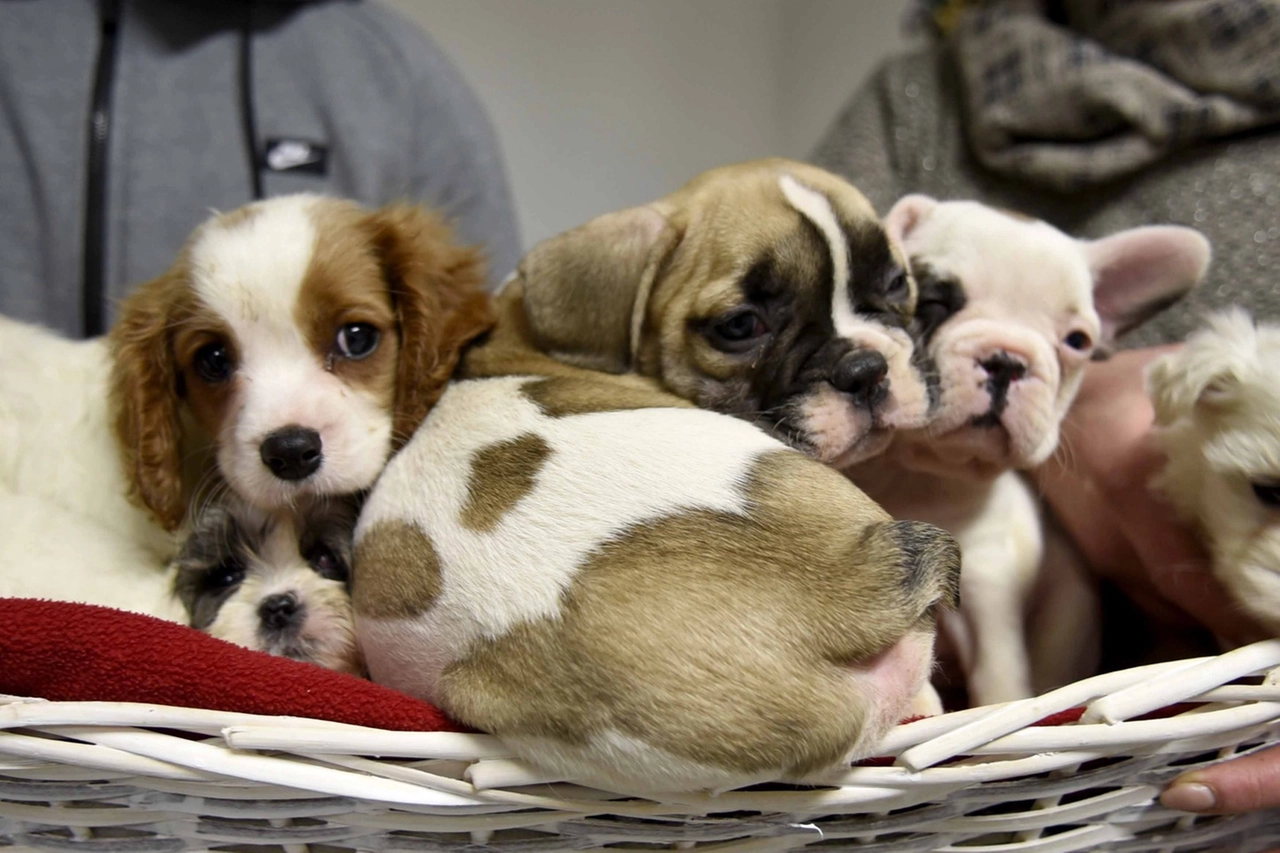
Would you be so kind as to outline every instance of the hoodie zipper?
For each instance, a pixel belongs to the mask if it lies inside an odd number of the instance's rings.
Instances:
[[[83,333],[88,337],[100,335],[104,331],[107,180],[112,98],[116,61],[120,0],[102,0],[100,4],[100,43],[96,61],[89,131],[82,284]]]

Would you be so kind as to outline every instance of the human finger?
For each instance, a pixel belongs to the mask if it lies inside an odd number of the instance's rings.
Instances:
[[[1206,768],[1192,771],[1176,778],[1160,797],[1160,803],[1171,809],[1206,814],[1231,814],[1280,807],[1280,746],[1269,749]]]

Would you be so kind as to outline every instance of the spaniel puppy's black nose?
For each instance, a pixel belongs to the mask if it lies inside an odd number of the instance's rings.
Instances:
[[[315,430],[295,425],[290,425],[270,433],[260,446],[260,458],[276,477],[288,481],[296,481],[306,478],[320,468],[323,458],[321,437]]]
[[[830,380],[836,389],[851,396],[856,404],[864,408],[871,408],[883,402],[888,392],[886,379],[888,371],[887,361],[881,353],[868,349],[855,349],[844,355],[836,365]]]
[[[273,631],[281,631],[288,627],[295,619],[301,609],[300,605],[293,593],[281,593],[269,596],[260,603],[258,613],[264,627]]]

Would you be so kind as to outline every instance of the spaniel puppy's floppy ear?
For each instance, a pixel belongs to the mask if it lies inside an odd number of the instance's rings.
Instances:
[[[484,259],[479,249],[456,245],[450,228],[440,217],[423,208],[407,204],[390,206],[370,213],[366,220],[397,314],[400,338],[396,378],[393,444],[397,449],[408,440],[442,393],[466,345],[492,327],[494,316],[490,298],[483,288],[485,283]]]
[[[537,245],[519,264],[516,277],[523,281],[525,311],[538,348],[570,364],[617,374],[628,372],[631,367],[652,285],[682,235],[655,206],[645,205],[607,214]]]
[[[125,301],[120,316],[109,337],[113,359],[110,390],[115,428],[132,497],[148,508],[168,531],[176,529],[182,521],[186,510],[181,472],[178,370],[170,345],[171,312],[183,281],[178,273],[172,271],[137,288]]]

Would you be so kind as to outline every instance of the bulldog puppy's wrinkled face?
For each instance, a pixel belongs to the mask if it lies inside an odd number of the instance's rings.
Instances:
[[[544,351],[568,362],[616,373],[633,371],[659,379],[667,388],[699,406],[745,418],[823,461],[844,465],[880,453],[897,430],[922,425],[928,410],[928,391],[915,364],[908,327],[915,305],[915,283],[865,197],[845,181],[812,166],[772,159],[712,170],[658,202],[605,216],[536,247],[522,263],[517,278],[535,343]]]
[[[1155,408],[1160,444],[1170,459],[1157,483],[1185,518],[1197,526],[1212,556],[1214,571],[1244,609],[1270,631],[1280,637],[1280,391],[1274,379],[1280,371],[1280,326],[1255,324],[1245,312],[1237,309],[1211,318],[1204,329],[1192,335],[1184,348],[1151,364],[1147,381]]]
[[[1169,226],[1136,228],[1091,243],[1074,239],[1047,224],[965,201],[941,202],[922,196],[908,196],[897,203],[885,223],[909,256],[920,289],[913,329],[924,351],[926,368],[937,376],[938,398],[927,428],[900,435],[894,452],[907,467],[937,473],[987,479],[1009,469],[1024,469],[1045,461],[1057,446],[1060,425],[1080,385],[1085,366],[1119,334],[1170,303],[1202,278],[1208,262],[1208,242],[1194,230]]]

